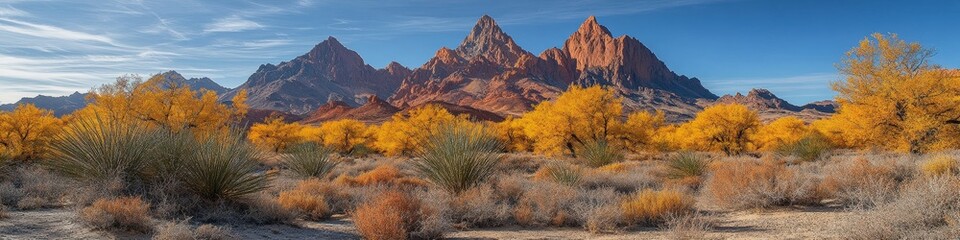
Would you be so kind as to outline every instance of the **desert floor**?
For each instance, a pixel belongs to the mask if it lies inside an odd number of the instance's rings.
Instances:
[[[716,212],[712,214],[717,225],[713,230],[694,238],[719,239],[832,239],[839,238],[839,234],[855,213],[836,208],[820,207],[797,207],[757,211]],[[73,210],[65,209],[49,209],[51,210],[11,211],[8,218],[0,221],[0,239],[150,239],[149,235],[121,235],[99,231],[92,231],[77,222]],[[665,239],[677,237],[668,232],[655,228],[639,229],[617,233],[593,234],[578,228],[541,228],[537,229],[512,227],[473,230],[467,229],[449,233],[444,237],[452,239]],[[341,217],[321,222],[299,221],[296,226],[282,225],[236,225],[230,226],[233,232],[243,239],[359,239],[350,219]]]

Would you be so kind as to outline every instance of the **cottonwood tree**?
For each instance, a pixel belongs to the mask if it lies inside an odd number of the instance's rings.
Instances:
[[[250,141],[257,146],[275,152],[281,152],[287,149],[288,147],[303,141],[301,133],[304,127],[298,123],[286,123],[282,117],[277,115],[272,115],[266,119],[263,123],[258,123],[251,126],[247,136]]]
[[[752,141],[755,146],[758,150],[767,151],[774,150],[786,144],[795,143],[807,135],[810,131],[809,127],[799,118],[792,116],[788,116],[779,118],[765,125],[761,126],[753,136]]]
[[[407,113],[396,113],[390,120],[375,128],[373,132],[374,140],[373,146],[380,151],[389,156],[404,155],[412,154],[418,148],[419,144],[423,142],[431,135],[439,131],[440,127],[447,124],[462,123],[469,122],[463,117],[455,116],[439,106],[433,104],[429,104],[412,110]]]
[[[709,151],[721,151],[729,155],[736,155],[748,150],[750,146],[750,139],[760,126],[759,117],[757,113],[739,104],[722,104],[709,107],[696,115],[695,119],[678,127],[674,133],[676,137],[672,138],[681,149],[685,149]]]
[[[896,34],[885,35],[877,33],[860,41],[859,45],[847,52],[838,67],[845,79],[834,83],[832,87],[838,94],[837,98],[840,108],[829,124],[842,132],[843,141],[857,147],[878,147],[883,149],[914,153],[920,153],[942,149],[960,147],[960,78],[960,73],[956,70],[947,70],[930,62],[930,58],[934,55],[934,51],[923,47],[917,42],[909,43],[898,38]]]
[[[53,115],[52,111],[38,108],[32,104],[21,104],[16,107],[14,111],[10,112],[0,112],[0,152],[22,160],[34,160],[42,157],[48,144],[62,129],[62,121]]]
[[[576,157],[575,149],[589,142],[606,141],[613,141],[622,124],[620,120],[622,112],[622,99],[618,97],[612,89],[595,86],[585,88],[574,85],[552,102],[543,102],[537,105],[534,110],[524,115],[521,120],[524,126],[524,132],[528,138],[535,140],[533,147],[535,152],[545,154],[569,154]]]

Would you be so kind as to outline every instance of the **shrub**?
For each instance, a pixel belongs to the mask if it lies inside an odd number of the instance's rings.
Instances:
[[[305,143],[293,147],[289,150],[289,154],[284,156],[283,160],[287,168],[297,175],[303,178],[323,178],[339,163],[331,158],[332,150],[315,143]]]
[[[948,156],[944,155],[940,155],[931,158],[925,162],[920,166],[920,169],[923,174],[928,176],[945,175],[952,175],[958,172],[958,165],[957,160]]]
[[[263,194],[258,194],[257,196],[246,199],[243,203],[247,206],[247,212],[245,217],[252,222],[263,224],[278,223],[288,223],[295,219],[296,215],[295,213],[288,210],[281,205],[277,200],[277,198]]]
[[[378,198],[363,204],[358,207],[353,215],[354,222],[358,231],[364,238],[373,240],[388,239],[408,239],[411,233],[418,231],[420,222],[422,218],[420,214],[420,201],[405,193],[397,191],[388,191],[379,196]]]
[[[482,186],[470,189],[458,195],[448,197],[452,198],[449,203],[450,216],[454,222],[469,227],[486,227],[499,226],[505,223],[510,217],[510,208],[509,204],[498,201],[494,188],[487,185]]]
[[[622,162],[616,162],[618,163],[614,163],[606,165],[605,165],[597,169],[599,171],[613,173],[620,173],[624,172],[628,169],[628,165]]]
[[[668,162],[669,171],[668,176],[673,179],[698,178],[706,172],[708,167],[709,161],[701,155],[690,152],[680,152],[669,157]]]
[[[235,236],[232,231],[228,228],[223,227],[219,226],[215,226],[210,224],[203,224],[196,228],[194,232],[194,238],[200,240],[222,240],[239,239],[239,237]]]
[[[706,216],[699,214],[684,214],[686,215],[668,216],[665,223],[670,239],[708,239],[706,236],[707,232],[713,228],[715,224],[714,220],[710,216]]]
[[[229,229],[209,224],[205,224],[200,226],[195,229],[191,229],[191,227],[187,221],[182,221],[178,222],[169,222],[158,226],[152,240],[185,240],[189,239],[204,240],[217,240],[240,239],[229,230]]]
[[[812,177],[789,168],[782,163],[774,160],[738,159],[721,160],[714,166],[713,173],[705,184],[705,194],[717,204],[722,207],[738,209],[751,208],[763,208],[783,205],[809,203],[818,200],[815,192],[816,182]]]
[[[309,193],[304,191],[293,190],[279,193],[278,201],[280,205],[289,210],[297,212],[304,216],[310,220],[320,220],[330,216],[330,209],[325,200],[324,196]]]
[[[80,211],[80,219],[97,229],[116,229],[146,232],[150,231],[151,227],[151,219],[149,215],[150,204],[142,201],[140,197],[123,197],[115,199],[102,199],[95,202],[91,206],[84,208]]]
[[[583,163],[591,167],[599,167],[621,161],[623,158],[622,150],[605,140],[598,140],[585,143],[579,152],[579,156]]]
[[[163,181],[164,180],[178,180],[184,168],[187,164],[187,161],[191,159],[197,148],[200,144],[192,132],[184,130],[177,132],[161,129],[155,131],[155,135],[156,140],[154,150],[151,154],[152,158],[146,165],[145,174],[153,180]]]
[[[502,147],[500,143],[495,137],[484,132],[480,127],[465,127],[453,125],[441,126],[439,133],[428,137],[419,155],[421,159],[415,163],[416,167],[425,178],[439,187],[452,193],[460,193],[479,184],[494,172]]]
[[[551,182],[541,182],[538,184],[534,184],[525,192],[521,196],[514,209],[513,215],[518,224],[528,226],[571,226],[577,223],[576,215],[572,209],[575,203],[577,196],[577,191],[574,187]]]
[[[683,215],[692,211],[693,207],[693,202],[691,198],[678,191],[667,190],[655,191],[646,189],[627,199],[620,204],[625,222],[633,224],[658,224],[663,222],[667,216]]]
[[[851,160],[841,160],[837,163],[829,165],[825,168],[826,175],[819,187],[820,192],[826,197],[831,197],[836,198],[841,202],[848,205],[864,207],[870,207],[890,200],[897,195],[896,190],[902,179],[898,175],[892,164],[881,162],[874,163],[865,157],[856,157]]]
[[[197,148],[194,157],[188,162],[183,174],[183,181],[187,188],[195,194],[208,200],[234,200],[238,198],[267,188],[268,178],[266,174],[258,173],[257,150],[235,134],[219,138],[212,138],[205,141]]]
[[[576,186],[581,182],[583,171],[582,169],[576,166],[567,164],[558,163],[555,163],[544,166],[534,174],[534,179],[541,180],[550,180],[559,183],[571,186]]]
[[[792,143],[782,145],[775,150],[779,155],[786,156],[792,156],[804,161],[814,161],[822,158],[830,152],[833,148],[833,146],[828,139],[821,135],[816,133],[812,134],[809,134],[797,141]]]
[[[52,168],[67,176],[82,180],[108,180],[119,176],[126,178],[128,183],[143,176],[143,171],[154,158],[153,151],[157,144],[158,132],[150,130],[136,124],[123,124],[115,121],[107,122],[96,119],[79,118],[74,122],[67,126],[62,134],[58,135],[50,147],[51,159],[45,162]]]
[[[921,178],[905,184],[897,198],[889,202],[880,204],[873,209],[855,214],[856,218],[851,221],[844,238],[849,239],[954,239],[959,233],[956,224],[957,213],[960,209],[960,183],[956,178],[939,176],[937,177]]]

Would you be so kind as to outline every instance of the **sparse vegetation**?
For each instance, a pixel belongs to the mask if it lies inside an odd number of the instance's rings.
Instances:
[[[493,173],[495,169],[495,164],[499,163],[499,157],[502,146],[496,138],[483,132],[481,128],[474,128],[451,125],[442,127],[437,134],[428,137],[419,156],[420,160],[416,162],[416,167],[423,176],[437,186],[452,193],[460,193],[478,185]]]
[[[612,145],[605,140],[597,140],[599,141],[588,142],[583,145],[579,153],[579,157],[585,165],[596,168],[611,164],[617,162],[622,161],[623,155],[620,149]]]
[[[333,151],[314,143],[307,143],[292,147],[288,155],[283,156],[283,161],[286,167],[293,173],[302,178],[324,178],[338,163],[331,155]]]
[[[115,199],[104,199],[98,200],[88,207],[82,209],[79,215],[81,220],[93,227],[99,229],[112,230],[110,229],[147,232],[152,230],[152,219],[149,212],[150,205],[142,200],[138,197],[124,197]]]

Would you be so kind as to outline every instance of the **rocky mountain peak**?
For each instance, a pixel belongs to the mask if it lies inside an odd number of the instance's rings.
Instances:
[[[745,95],[738,92],[734,95],[725,95],[716,100],[717,103],[725,103],[723,104],[736,103],[741,104],[758,111],[771,110],[784,110],[797,112],[803,110],[803,108],[797,106],[789,103],[773,94],[773,93],[766,89],[752,89]]]
[[[459,55],[470,60],[477,57],[483,57],[490,61],[497,63],[504,66],[511,66],[517,62],[521,55],[529,54],[513,41],[514,40],[504,32],[490,16],[484,15],[478,21],[471,31],[465,38],[457,48],[456,51]]]
[[[605,27],[599,24],[595,16],[590,16],[584,21],[578,29],[576,33],[579,33],[584,35],[601,37],[604,36],[609,37],[613,37],[609,30]]]

